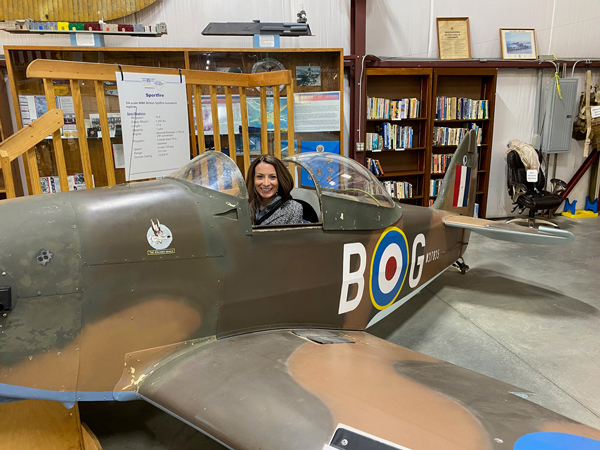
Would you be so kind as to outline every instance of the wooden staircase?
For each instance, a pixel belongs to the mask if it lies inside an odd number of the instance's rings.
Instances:
[[[0,450],[101,450],[101,445],[89,428],[81,423],[77,404],[71,409],[65,408],[60,402],[37,400],[26,400],[10,403],[0,404],[0,421],[3,425],[0,434]]]

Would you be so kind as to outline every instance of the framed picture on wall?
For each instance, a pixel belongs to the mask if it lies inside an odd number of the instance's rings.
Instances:
[[[537,50],[535,33],[535,29],[510,29],[500,28],[500,36],[503,59],[537,59]]]
[[[458,18],[437,18],[438,50],[440,60],[458,60],[471,59],[470,33],[468,16]]]

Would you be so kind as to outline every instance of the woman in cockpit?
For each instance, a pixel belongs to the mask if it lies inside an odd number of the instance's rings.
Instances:
[[[290,195],[294,185],[292,176],[280,160],[270,155],[262,155],[253,161],[249,168],[246,180],[248,190],[251,219],[254,225],[281,225],[302,223],[303,209],[300,203],[293,200]]]

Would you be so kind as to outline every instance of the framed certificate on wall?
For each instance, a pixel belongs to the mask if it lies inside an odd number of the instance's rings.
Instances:
[[[458,60],[471,59],[470,34],[468,17],[460,18],[437,18],[437,25],[438,45],[439,59],[444,60]]]

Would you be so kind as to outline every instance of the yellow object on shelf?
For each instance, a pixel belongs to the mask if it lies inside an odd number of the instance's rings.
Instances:
[[[593,211],[583,210],[577,210],[574,215],[568,211],[562,212],[561,215],[565,216],[565,217],[577,219],[583,218],[587,218],[598,217],[598,213],[594,213]]]
[[[69,29],[69,22],[58,22],[57,25],[58,30],[63,30],[68,31]]]

